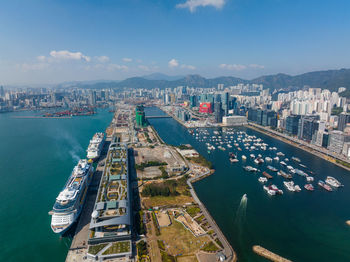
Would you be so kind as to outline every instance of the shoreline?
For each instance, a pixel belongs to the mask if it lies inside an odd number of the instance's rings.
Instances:
[[[254,126],[249,123],[246,127],[256,131],[274,138],[304,151],[312,154],[318,157],[338,166],[350,172],[350,168],[343,165],[335,161],[337,160],[333,158],[333,157],[325,155],[324,153],[317,151],[316,151],[311,148],[307,147],[308,146],[298,144],[298,143],[281,136],[282,135],[274,134],[265,129],[255,126]]]
[[[195,176],[188,179],[187,180],[186,182],[190,189],[191,196],[198,205],[204,215],[217,235],[224,247],[222,251],[225,255],[226,257],[225,261],[235,262],[237,261],[237,257],[236,253],[216,222],[210,214],[206,207],[205,206],[200,200],[198,197],[192,184],[214,174],[215,170],[213,169],[209,169],[209,171],[200,175]],[[163,140],[153,126],[150,124],[151,127],[158,138],[163,142],[165,142]],[[161,110],[170,116],[187,129],[189,128],[187,127],[181,123],[181,121],[174,119],[176,118],[172,115],[171,115],[159,108]],[[176,146],[171,146],[174,147],[176,150]],[[202,165],[197,164],[200,166]]]

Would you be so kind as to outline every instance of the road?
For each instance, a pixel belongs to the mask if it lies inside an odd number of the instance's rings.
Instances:
[[[187,183],[190,188],[191,195],[198,205],[209,224],[216,234],[218,238],[224,246],[223,253],[226,257],[226,261],[236,261],[237,257],[233,249],[214,220],[206,208],[199,199],[192,185],[193,181],[206,176],[210,173],[210,170],[198,176],[196,176],[187,180]]]

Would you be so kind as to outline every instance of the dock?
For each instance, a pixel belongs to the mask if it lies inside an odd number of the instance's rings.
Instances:
[[[104,162],[106,157],[109,144],[108,137],[101,152],[101,154],[98,163],[88,190],[87,198],[85,202],[78,222],[72,242],[66,258],[66,262],[72,262],[83,261],[86,256],[88,248],[89,228],[91,218],[91,214],[93,210],[101,177],[103,172],[104,166],[99,165]]]
[[[265,257],[265,258],[275,262],[292,262],[292,261],[282,257],[262,247],[258,245],[254,245],[252,249],[253,249],[254,252],[263,257]]]

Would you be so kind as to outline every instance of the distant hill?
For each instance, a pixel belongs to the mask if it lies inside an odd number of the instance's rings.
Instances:
[[[183,76],[179,76],[181,75],[175,76],[170,76],[165,74],[159,73],[154,73],[152,74],[143,76],[141,77],[147,80],[164,80],[171,81],[181,79],[185,77]]]
[[[220,77],[209,79],[203,77],[199,75],[190,75],[176,79],[168,80],[173,77],[162,74],[154,74],[142,77],[134,77],[126,79],[122,81],[103,81],[90,83],[82,82],[73,83],[77,86],[83,88],[94,88],[98,89],[107,88],[146,88],[144,89],[158,88],[162,89],[167,88],[173,88],[179,86],[185,86],[205,88],[217,87],[218,84],[224,84],[225,86],[236,85],[240,83],[248,84],[249,83],[263,84],[265,88],[270,88],[271,90],[280,89],[299,89],[308,86],[316,88],[328,89],[331,91],[337,91],[339,87],[343,87],[350,88],[350,69],[342,69],[338,70],[316,71],[293,76],[284,74],[279,74],[263,76],[250,80],[238,78],[232,76]]]

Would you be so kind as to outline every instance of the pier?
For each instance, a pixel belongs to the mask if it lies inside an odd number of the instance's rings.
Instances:
[[[66,258],[66,262],[73,262],[82,261],[85,259],[88,248],[89,228],[91,218],[91,214],[93,210],[101,177],[103,172],[104,166],[99,165],[104,162],[107,154],[108,147],[110,143],[109,138],[107,138],[101,153],[98,163],[88,190],[87,198],[85,202],[78,222],[72,242]]]
[[[254,245],[253,247],[253,251],[259,255],[268,259],[275,262],[291,262],[293,261],[284,258],[262,247],[258,245]]]

